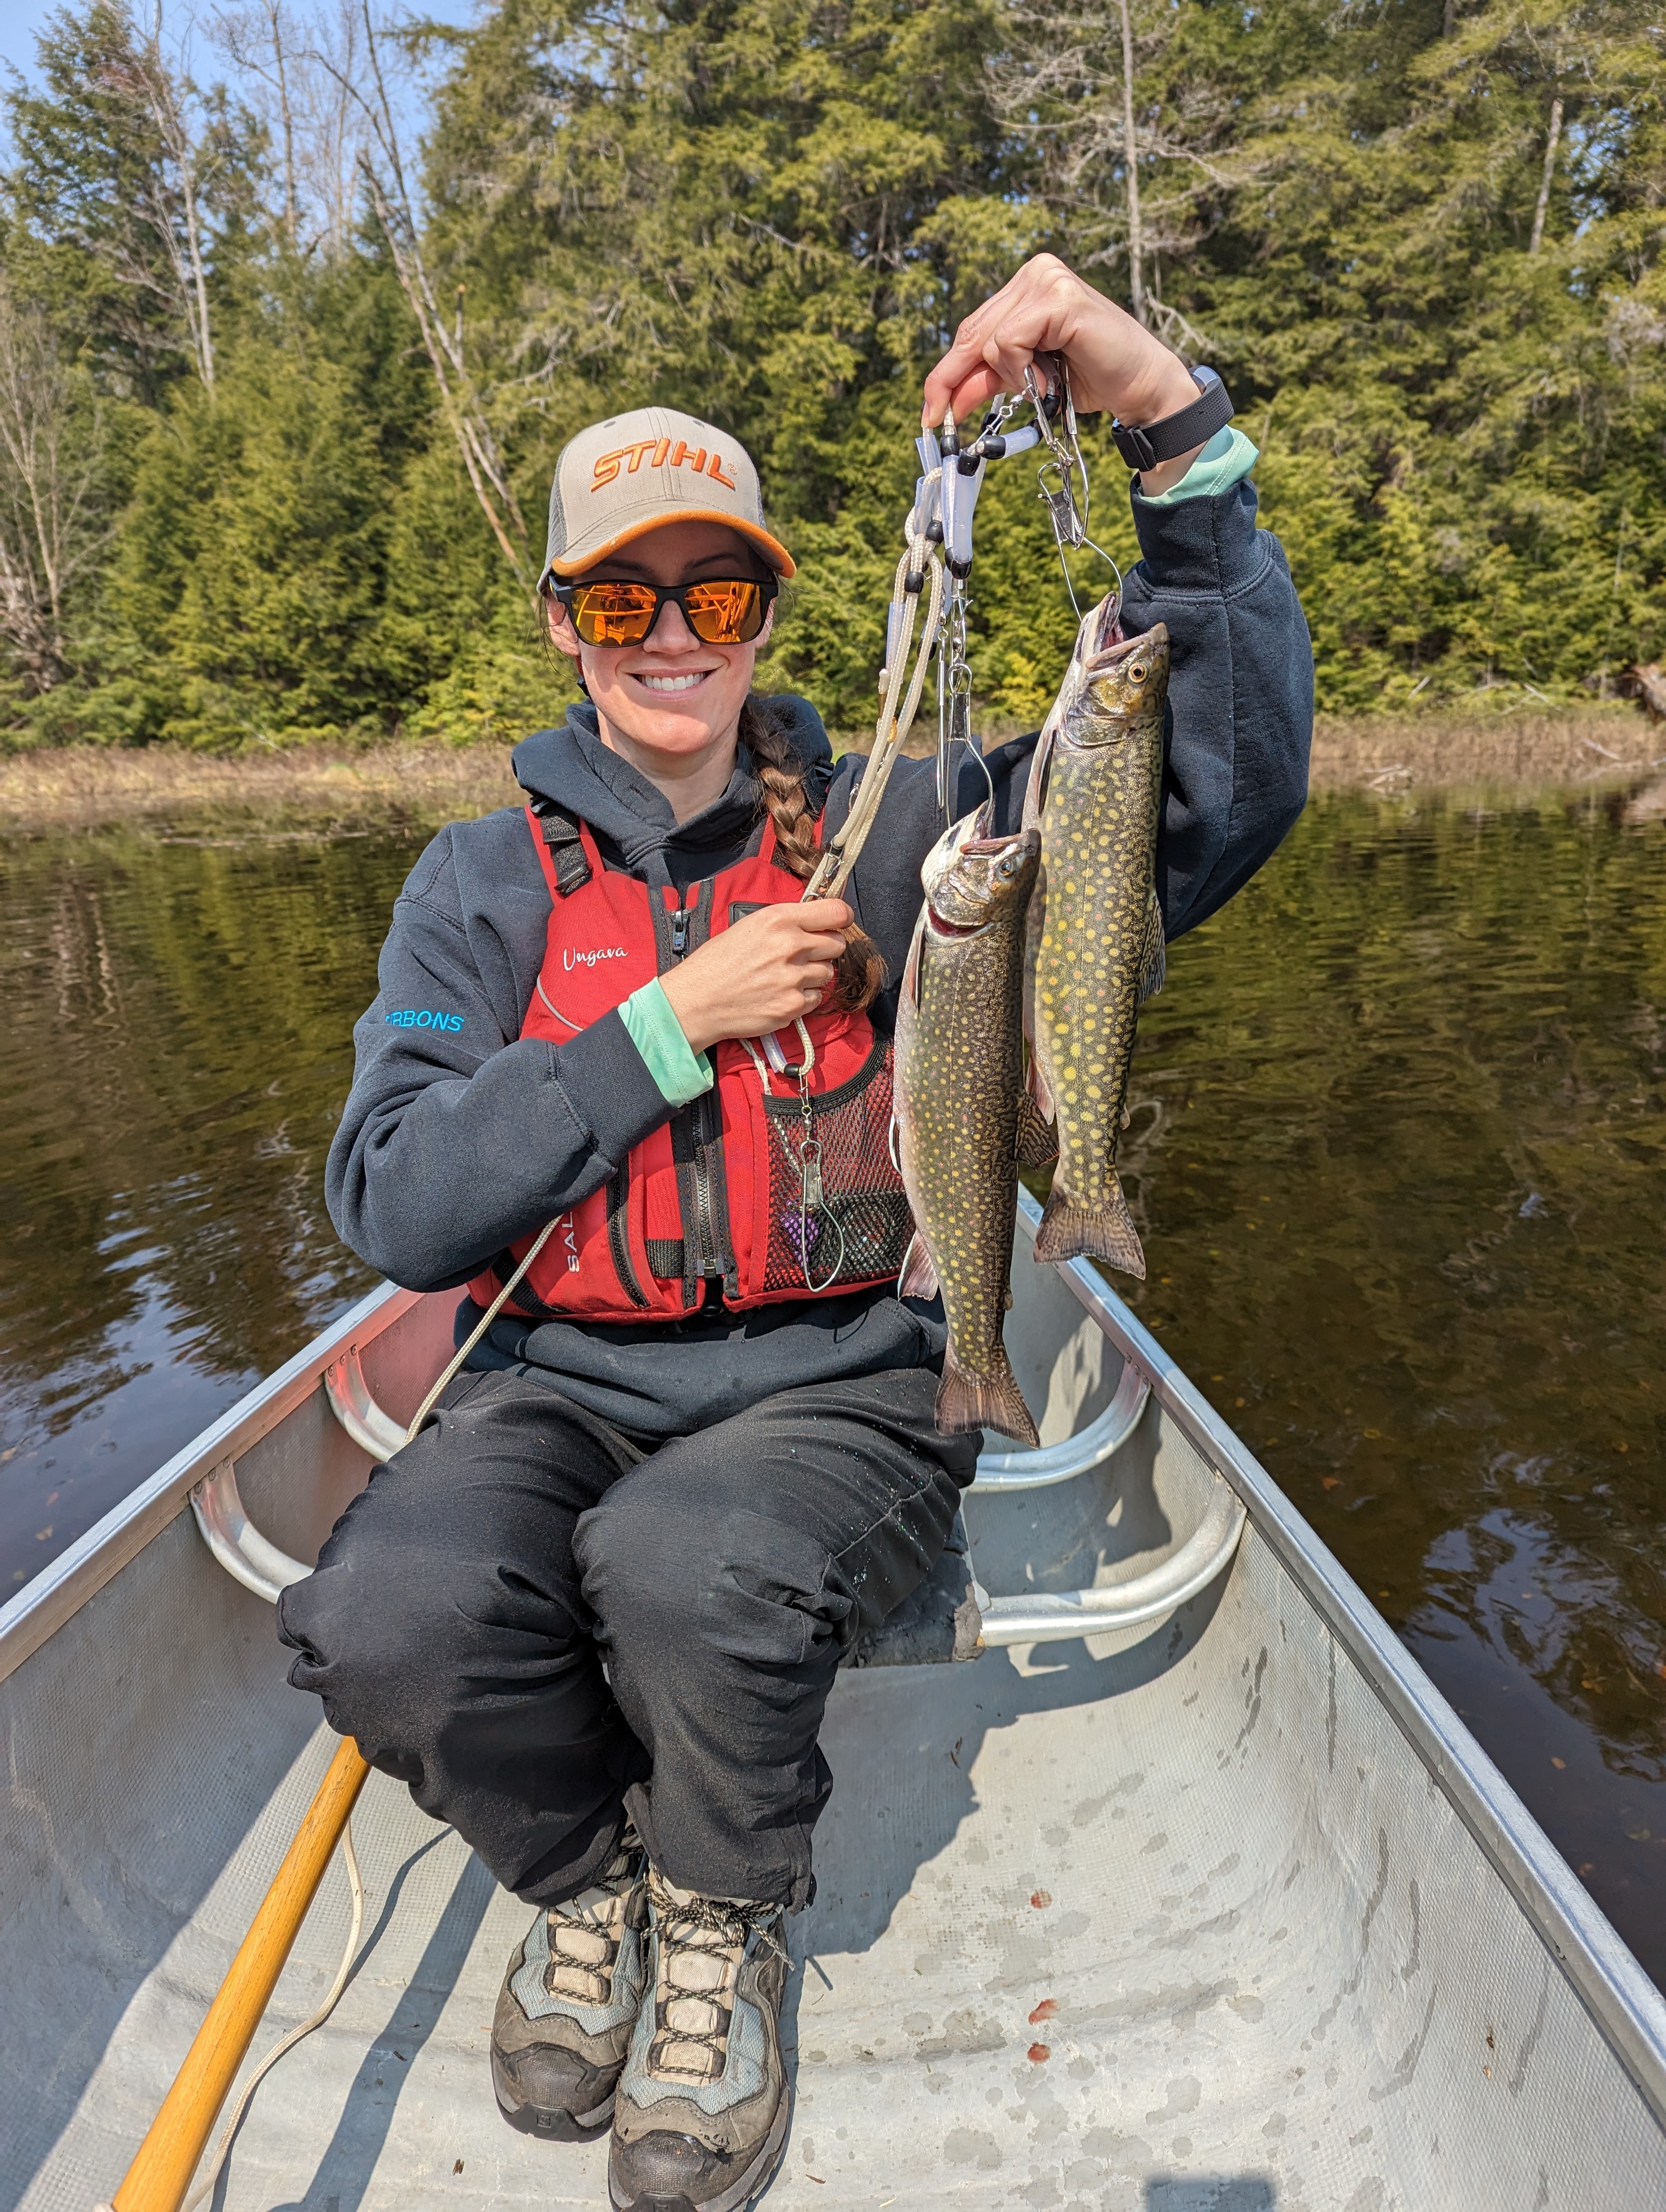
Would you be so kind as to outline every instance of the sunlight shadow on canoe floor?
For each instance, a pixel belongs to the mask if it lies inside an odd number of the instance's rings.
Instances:
[[[1155,2177],[1146,2183],[1145,2197],[1146,2212],[1272,2212],[1278,2198],[1271,2184],[1261,2176],[1194,2178]]]

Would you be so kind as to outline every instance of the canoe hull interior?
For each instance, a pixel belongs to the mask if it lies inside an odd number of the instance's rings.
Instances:
[[[771,2208],[877,2205],[1318,2212],[1666,2205],[1659,2084],[1626,2065],[1432,1768],[1269,1535],[1252,1521],[1228,1575],[1155,1626],[929,1668],[865,1670],[840,1679],[823,1737],[837,1784],[818,1839],[818,1899],[793,1926],[797,2113]],[[0,2212],[86,2212],[119,2182],[331,1753],[313,1705],[287,1689],[270,1608],[219,1570],[182,1513],[0,1682],[9,1764],[0,1882]],[[219,2202],[235,2211],[605,2203],[605,2148],[531,2142],[499,2121],[486,2069],[487,2029],[505,1959],[526,1920],[460,1844],[377,1775],[355,1821],[370,1898],[366,1954],[337,2014],[259,2090]],[[1195,1434],[1156,1398],[1110,1468],[1059,1489],[968,1501],[979,1576],[994,1593],[1074,1588],[1139,1573],[1191,1529],[1216,1477]],[[274,1540],[305,1557],[367,1468],[314,1395],[239,1461],[246,1502]],[[332,1869],[286,1972],[256,2051],[318,2001],[346,1930],[345,1884]],[[409,1412],[442,1334],[425,1301],[366,1351],[366,1374],[391,1412]],[[1116,1382],[1115,1358],[1085,1381],[1067,1418],[1090,1419]]]

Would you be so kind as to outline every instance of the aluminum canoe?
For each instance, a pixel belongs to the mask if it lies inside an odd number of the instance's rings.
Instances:
[[[1043,1432],[1041,1452],[987,1454],[955,1551],[920,1602],[840,1676],[823,1736],[836,1788],[817,1839],[818,1899],[796,1922],[786,2028],[796,2081],[796,2114],[770,2212],[873,2206],[1212,2212],[1641,2212],[1666,2206],[1666,2005],[1468,1731],[1253,1456],[1092,1270],[1031,1264],[1036,1210],[1025,1201],[1008,1340]],[[0,1854],[0,2212],[87,2212],[120,2181],[333,1747],[313,1702],[287,1689],[269,1597],[306,1562],[407,1419],[449,1349],[453,1300],[377,1291],[166,1466],[0,1611],[0,1710],[7,1753]],[[354,1824],[371,1900],[356,1972],[336,2014],[260,2087],[213,2203],[233,2212],[604,2206],[605,2146],[543,2145],[510,2132],[494,2110],[485,2050],[500,1973],[527,1915],[394,1783],[373,1775]],[[349,1923],[346,1882],[331,1869],[252,2054],[312,2009],[334,1973]]]

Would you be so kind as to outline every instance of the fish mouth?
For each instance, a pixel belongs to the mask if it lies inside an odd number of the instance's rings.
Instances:
[[[1121,613],[1120,592],[1113,592],[1106,596],[1094,613],[1097,617],[1094,625],[1093,635],[1096,641],[1092,653],[1085,657],[1091,662],[1106,648],[1097,641],[1105,632],[1116,629],[1119,623]]]
[[[1113,672],[1135,659],[1151,659],[1168,646],[1169,640],[1165,624],[1158,623],[1149,631],[1130,639],[1122,639],[1091,656],[1084,665],[1084,674],[1091,678]]]

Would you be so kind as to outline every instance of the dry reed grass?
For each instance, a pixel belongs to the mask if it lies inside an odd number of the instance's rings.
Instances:
[[[1417,788],[1544,789],[1634,776],[1666,766],[1666,721],[1655,722],[1633,704],[1616,703],[1529,714],[1497,712],[1461,716],[1436,714],[1346,718],[1320,714],[1315,724],[1310,787],[1316,791],[1359,787],[1386,794]],[[923,758],[936,750],[935,719],[921,717],[903,746],[907,756]],[[988,745],[1019,734],[1017,728],[984,719],[976,724]],[[835,739],[839,750],[870,750],[871,732]]]
[[[474,817],[517,799],[507,747],[390,744],[359,751],[307,747],[224,758],[163,746],[130,750],[76,747],[0,757],[0,830],[21,833],[142,820],[153,826],[222,821],[246,831],[265,826],[332,832],[396,818],[423,823]],[[1361,787],[1387,793],[1430,787],[1545,787],[1644,774],[1666,765],[1666,729],[1631,708],[1610,706],[1567,713],[1467,718],[1318,718],[1310,777],[1314,789]],[[921,731],[909,741],[909,752],[928,753],[935,737]]]
[[[224,758],[161,745],[127,750],[81,746],[0,757],[0,829],[25,832],[142,820],[155,827],[176,820],[336,830],[393,818],[435,823],[478,816],[518,798],[506,748],[486,744],[464,748],[391,744],[355,752],[307,746]]]
[[[1468,717],[1371,717],[1348,720],[1321,714],[1315,726],[1310,778],[1312,788],[1364,787],[1386,791],[1429,787],[1539,787],[1574,785],[1641,773],[1666,765],[1666,724],[1655,723],[1635,707],[1617,705],[1537,714],[1488,714]]]

